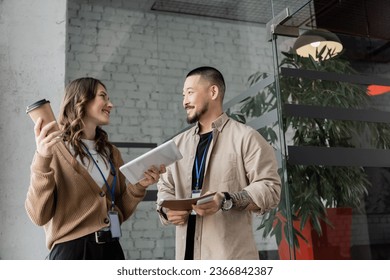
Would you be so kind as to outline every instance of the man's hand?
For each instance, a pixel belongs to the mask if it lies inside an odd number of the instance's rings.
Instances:
[[[180,210],[173,210],[167,209],[165,208],[168,221],[175,225],[182,225],[186,223],[191,212],[192,211]]]
[[[212,201],[203,204],[197,205],[193,205],[193,209],[198,215],[203,216],[212,215],[219,211],[221,208],[222,200],[224,199],[224,195],[221,193],[216,193]]]

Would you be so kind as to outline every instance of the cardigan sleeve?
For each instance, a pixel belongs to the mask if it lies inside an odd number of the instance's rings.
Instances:
[[[125,176],[120,172],[119,167],[123,165],[123,160],[121,155],[118,149],[114,146],[114,160],[116,167],[116,171],[118,175],[118,181],[120,192],[116,194],[116,204],[119,208],[122,213],[123,218],[122,222],[126,221],[135,211],[138,204],[142,201],[146,194],[146,189],[138,185],[133,185],[127,182]]]
[[[36,151],[31,166],[31,171],[30,182],[25,203],[25,207],[28,215],[32,222],[40,226],[44,225],[53,217],[55,205],[55,187],[54,170],[50,166],[53,157],[43,157]]]

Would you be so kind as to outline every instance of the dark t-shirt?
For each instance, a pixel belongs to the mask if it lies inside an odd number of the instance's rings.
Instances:
[[[198,185],[200,190],[202,186],[204,174],[205,164],[207,153],[208,148],[211,141],[211,137],[212,132],[200,135],[200,140],[197,147],[196,156],[198,164],[199,179]],[[193,260],[194,239],[195,231],[196,219],[196,215],[190,215],[188,221],[187,232],[186,247],[185,256],[185,260]],[[196,163],[194,162],[192,174],[192,190],[195,190],[195,188],[197,181]],[[204,154],[204,160],[203,165],[202,162],[202,158]],[[202,165],[202,168],[199,167]]]

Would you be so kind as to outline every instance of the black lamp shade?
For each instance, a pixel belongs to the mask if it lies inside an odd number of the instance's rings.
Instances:
[[[316,60],[323,60],[328,59],[337,55],[342,51],[343,47],[339,38],[335,34],[323,29],[315,29],[311,30],[308,30],[298,37],[294,44],[293,48],[297,54],[303,57],[307,57],[312,56]],[[327,47],[321,56],[318,55],[325,46]]]

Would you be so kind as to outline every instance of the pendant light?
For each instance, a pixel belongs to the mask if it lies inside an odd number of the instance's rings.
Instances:
[[[309,30],[300,35],[295,42],[293,48],[297,54],[303,57],[307,57],[312,56],[314,60],[319,61],[325,60],[333,57],[337,55],[342,51],[343,47],[340,40],[337,35],[328,31],[324,29],[312,29],[314,30]]]

